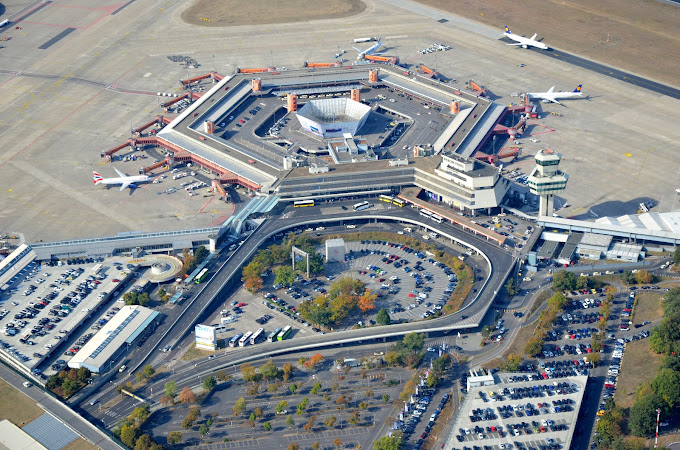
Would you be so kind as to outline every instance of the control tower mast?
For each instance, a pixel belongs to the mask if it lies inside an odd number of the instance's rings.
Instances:
[[[539,216],[547,216],[552,217],[554,209],[554,195],[565,190],[568,179],[568,175],[559,170],[559,164],[561,159],[561,155],[548,149],[543,149],[537,153],[535,157],[536,165],[532,171],[528,178],[528,184],[531,192],[540,197],[539,208]]]

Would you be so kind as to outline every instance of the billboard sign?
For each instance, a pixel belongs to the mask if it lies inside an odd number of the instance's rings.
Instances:
[[[215,351],[217,348],[217,337],[216,328],[212,326],[199,324],[195,328],[195,338],[196,348],[204,350],[208,350]]]

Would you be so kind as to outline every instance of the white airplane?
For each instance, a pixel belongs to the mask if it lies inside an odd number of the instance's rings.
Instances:
[[[134,189],[136,187],[135,183],[143,183],[151,181],[151,179],[148,175],[128,176],[114,167],[114,169],[120,177],[112,178],[104,178],[99,174],[97,172],[93,172],[93,183],[96,185],[100,184],[109,185],[115,185],[120,184],[121,186],[120,191],[123,191],[124,189],[129,187]]]
[[[359,52],[357,56],[357,60],[360,60],[364,58],[364,56],[373,54],[383,45],[381,41],[381,37],[378,37],[376,44],[365,50],[362,50],[356,47],[352,47]]]
[[[580,83],[573,92],[554,92],[554,86],[550,88],[547,92],[539,93],[528,93],[529,98],[541,99],[544,103],[551,102],[561,104],[557,99],[566,99],[578,97],[582,97],[582,91],[581,93],[582,86]]]
[[[548,49],[548,46],[536,40],[537,34],[535,34],[530,38],[523,37],[512,33],[507,25],[504,25],[504,31],[503,36],[508,38],[517,42],[512,44],[505,44],[511,46],[520,46],[526,49],[530,46],[536,47],[542,49]]]

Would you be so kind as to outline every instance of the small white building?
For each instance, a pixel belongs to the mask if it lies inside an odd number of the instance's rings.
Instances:
[[[328,239],[325,244],[326,252],[326,262],[345,262],[345,243],[343,238],[339,238],[337,239]]]
[[[496,382],[494,376],[489,372],[484,369],[470,369],[470,375],[467,380],[467,387],[468,393],[471,388],[494,385]]]

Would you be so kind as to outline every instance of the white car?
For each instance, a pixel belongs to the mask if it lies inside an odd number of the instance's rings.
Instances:
[[[350,224],[351,225],[347,225],[346,228],[349,229],[355,229],[356,227],[356,225]]]

